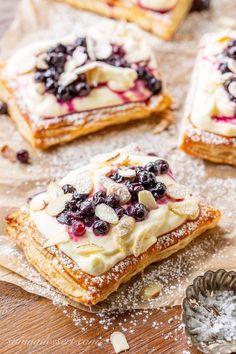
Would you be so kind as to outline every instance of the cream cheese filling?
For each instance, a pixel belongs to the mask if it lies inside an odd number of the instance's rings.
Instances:
[[[236,137],[236,125],[229,122],[219,121],[214,120],[213,117],[233,117],[236,113],[236,104],[230,100],[228,93],[224,88],[223,83],[233,74],[223,74],[217,69],[218,65],[216,57],[218,54],[222,53],[230,37],[223,35],[219,35],[215,36],[207,36],[203,44],[203,48],[200,53],[197,63],[193,78],[193,101],[191,111],[191,121],[196,127],[209,132],[229,137]]]
[[[132,231],[125,239],[125,248],[120,248],[116,240],[117,235],[116,226],[112,226],[108,234],[103,236],[96,236],[93,232],[91,228],[86,228],[86,233],[78,239],[78,242],[72,241],[69,237],[67,230],[67,226],[59,223],[55,217],[49,215],[43,210],[36,211],[30,210],[30,216],[40,233],[45,237],[47,246],[56,245],[69,257],[85,272],[94,276],[102,274],[117,264],[121,260],[134,253],[135,246],[138,240],[142,239],[142,253],[155,243],[158,237],[175,229],[184,223],[189,217],[183,214],[177,214],[170,210],[167,204],[161,204],[155,209],[150,211],[147,217],[142,221],[136,222]],[[59,185],[70,184],[75,185],[77,177],[88,171],[93,177],[94,183],[94,189],[93,193],[97,191],[99,187],[99,177],[105,175],[110,168],[118,165],[129,166],[141,166],[151,161],[157,160],[157,157],[129,153],[128,156],[125,152],[118,155],[113,153],[113,157],[105,154],[99,161],[99,156],[94,158],[91,164],[73,171],[69,173],[66,177],[62,179]],[[78,248],[91,243],[97,247],[97,251],[83,254],[78,254]],[[173,178],[168,175],[163,175],[158,178],[169,187],[178,186]],[[45,192],[36,198],[42,198],[42,200],[47,200]],[[104,159],[108,161],[110,162],[103,162]]]

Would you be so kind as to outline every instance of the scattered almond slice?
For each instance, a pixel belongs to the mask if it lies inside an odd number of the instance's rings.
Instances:
[[[133,254],[136,258],[137,257],[142,254],[142,253],[146,251],[145,246],[144,248],[144,243],[147,236],[146,234],[140,234],[138,238],[137,236],[136,238],[133,245]]]
[[[81,65],[85,64],[86,60],[87,62],[87,58],[88,58],[86,53],[82,52],[80,47],[78,47],[73,53],[73,57],[77,64],[77,66],[81,66]]]
[[[139,203],[140,203],[144,204],[147,209],[151,210],[156,209],[158,205],[157,204],[154,197],[150,191],[145,190],[138,192],[138,197]]]
[[[95,215],[100,219],[109,223],[113,224],[117,224],[119,221],[119,219],[115,211],[109,206],[103,203],[102,203],[98,205],[97,205],[95,209]]]
[[[173,184],[167,187],[167,194],[171,197],[175,199],[184,199],[189,195],[189,191],[188,190],[185,186],[178,184]]]
[[[15,163],[17,160],[15,151],[10,147],[8,146],[10,145],[3,145],[1,149],[2,156],[6,158],[11,162]]]
[[[66,202],[71,200],[72,196],[72,194],[65,194],[61,195],[57,198],[51,201],[50,202],[45,209],[45,211],[48,215],[52,216],[56,216],[61,212],[64,210]]]
[[[36,62],[36,67],[39,69],[44,70],[48,68],[48,65],[45,60],[47,56],[44,52],[43,54],[41,54],[37,57]]]
[[[47,198],[49,202],[56,200],[58,197],[63,196],[64,196],[64,193],[62,189],[58,184],[54,182],[50,182],[50,183],[47,190]]]
[[[93,182],[92,177],[90,172],[86,171],[87,172],[83,172],[77,176],[76,182],[75,186],[78,193],[81,194],[89,194],[92,192],[93,188]]]
[[[185,200],[181,202],[171,203],[168,204],[169,209],[175,213],[179,215],[185,216],[186,215],[189,219],[193,220],[197,218],[199,215],[200,209],[199,211],[199,206],[195,199],[191,199],[193,198],[186,200]]]
[[[162,288],[160,285],[161,284],[150,284],[143,288],[140,294],[140,295],[143,300],[148,300],[153,299],[159,296],[161,292]]]
[[[32,211],[39,211],[44,209],[46,205],[45,200],[43,198],[42,194],[36,196],[30,201],[30,205],[29,206]]]
[[[79,246],[78,246],[76,250],[77,254],[84,255],[88,255],[103,251],[104,249],[104,248],[95,244],[91,243],[92,244],[86,244]]]
[[[95,59],[96,61],[95,48],[95,42],[92,38],[88,37],[86,38],[87,50],[88,54],[90,59],[94,61]]]
[[[92,62],[87,64],[86,64],[75,69],[74,72],[75,74],[79,75],[87,72],[91,70],[93,70],[99,66],[98,62]]]
[[[110,339],[111,343],[113,346],[115,353],[120,353],[129,349],[130,348],[126,338],[124,334],[120,332],[116,331],[111,334]]]
[[[78,75],[73,72],[65,72],[60,75],[59,84],[65,86],[67,86],[73,82],[77,80],[78,76]]]
[[[165,175],[161,175],[156,177],[157,182],[161,182],[165,184],[167,188],[168,187],[173,185],[173,179],[169,176],[167,174]]]
[[[128,169],[119,169],[118,171],[119,175],[125,178],[132,178],[136,176],[136,174],[135,170],[127,168]]]
[[[108,195],[114,193],[118,195],[120,199],[120,205],[125,204],[130,201],[131,197],[131,195],[126,186],[121,184],[115,183],[114,184],[108,187],[107,189],[107,193]]]
[[[236,74],[236,61],[233,59],[229,59],[227,64],[229,69],[235,74]]]
[[[228,88],[229,92],[232,96],[236,97],[236,82],[234,81],[232,81],[229,86]]]
[[[112,53],[112,47],[109,42],[103,41],[98,41],[95,48],[95,55],[97,59],[102,60],[109,58]]]
[[[126,252],[127,248],[126,243],[125,241],[127,236],[132,232],[135,226],[135,222],[134,218],[130,217],[131,216],[124,215],[120,220],[117,226],[114,228],[115,238],[116,243],[119,248],[120,249],[124,252]]]

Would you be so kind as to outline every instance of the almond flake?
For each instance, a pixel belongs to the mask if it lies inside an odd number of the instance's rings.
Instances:
[[[115,240],[118,247],[124,252],[126,252],[127,248],[126,243],[126,238],[133,230],[135,226],[135,222],[134,218],[130,217],[131,216],[124,215],[120,220],[118,224],[114,229],[115,235]]]
[[[229,59],[227,64],[229,69],[235,74],[236,74],[236,61],[233,59]]]
[[[110,339],[111,343],[113,346],[115,353],[119,353],[129,349],[130,348],[126,338],[124,334],[120,332],[116,331],[111,334]]]
[[[133,246],[133,254],[136,258],[137,257],[142,254],[142,253],[146,251],[145,244],[145,240],[147,236],[146,234],[141,234],[140,236],[135,239]]]
[[[91,70],[93,70],[99,66],[100,65],[96,62],[93,62],[86,64],[75,69],[74,72],[75,73],[78,75],[85,73]]]
[[[118,195],[120,199],[120,204],[125,204],[130,201],[131,197],[131,195],[126,186],[122,185],[123,184],[114,183],[114,184],[108,187],[107,189],[107,193],[108,195],[114,193]]]
[[[196,219],[199,215],[199,207],[197,202],[193,199],[189,199],[181,202],[171,203],[168,204],[169,209],[175,213],[182,216],[186,216],[190,219],[192,220]]]
[[[56,200],[57,198],[64,195],[64,193],[62,189],[58,184],[54,182],[50,182],[50,183],[47,190],[47,197],[49,198],[47,198],[49,202]]]
[[[125,178],[132,178],[136,176],[136,174],[135,170],[127,168],[128,169],[119,169],[118,171],[119,175]]]
[[[162,288],[159,284],[150,284],[143,288],[140,295],[143,300],[146,300],[153,299],[159,296],[161,292]]]
[[[86,62],[88,58],[87,54],[81,51],[80,47],[76,48],[73,54],[73,57],[77,64],[77,66],[81,66],[82,65],[86,63],[84,62]]]
[[[94,61],[95,59],[96,61],[95,48],[95,44],[93,39],[88,37],[86,39],[87,47],[87,51],[90,59]]]
[[[46,205],[46,204],[43,198],[42,194],[36,196],[30,201],[30,205],[29,206],[32,211],[39,211],[44,209]]]
[[[48,215],[52,216],[56,216],[64,210],[66,202],[71,200],[72,196],[72,194],[65,194],[60,196],[56,199],[55,199],[49,203],[45,209],[45,211]]]
[[[168,187],[167,188],[167,193],[171,198],[178,199],[184,199],[189,195],[189,191],[188,190],[185,186],[178,184],[173,184]]]
[[[112,53],[112,45],[111,47],[110,43],[104,41],[101,41],[97,42],[95,50],[95,55],[97,59],[102,60],[109,58]]]
[[[115,211],[109,206],[103,203],[102,203],[98,205],[97,205],[95,209],[95,215],[100,219],[109,223],[113,224],[117,224],[119,221],[119,219]]]
[[[77,248],[76,250],[77,254],[84,255],[88,255],[103,251],[104,249],[104,248],[95,244],[91,243],[92,244],[85,244],[78,247]]]
[[[44,70],[48,68],[48,65],[45,60],[47,56],[44,52],[43,54],[41,54],[37,57],[36,62],[36,66],[39,70],[40,69]]]
[[[141,203],[145,205],[146,208],[150,210],[155,209],[157,208],[157,204],[155,200],[155,199],[150,191],[145,190],[138,192],[138,197],[139,203]]]
[[[120,153],[116,151],[111,152],[97,155],[93,158],[91,160],[92,163],[96,163],[99,164],[104,163],[108,163],[117,158],[120,156]]]
[[[229,86],[228,89],[231,95],[235,97],[236,99],[236,82],[234,81],[232,81]]]
[[[73,82],[77,80],[78,76],[78,75],[73,72],[65,72],[61,74],[59,80],[59,84],[64,86],[68,86],[69,85]]]
[[[83,172],[77,176],[76,183],[75,185],[76,189],[79,194],[89,194],[92,192],[93,188],[93,182],[92,177],[90,172]]]

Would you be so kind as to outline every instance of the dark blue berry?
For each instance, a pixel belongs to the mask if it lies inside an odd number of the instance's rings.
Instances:
[[[147,86],[148,88],[153,94],[157,94],[161,92],[162,90],[162,81],[157,79],[155,76],[151,75],[147,78]]]
[[[125,209],[124,208],[119,206],[120,207],[116,207],[115,210],[116,213],[119,218],[120,220],[121,218],[121,217],[127,214]]]
[[[88,96],[91,90],[89,85],[87,83],[83,82],[78,82],[73,88],[74,91],[76,95],[78,95],[80,97],[84,97]]]
[[[93,196],[93,199],[94,205],[99,205],[97,204],[105,203],[106,201],[106,193],[102,191],[100,191],[96,192]]]
[[[160,159],[160,160],[155,161],[155,163],[157,174],[165,174],[167,173],[169,169],[169,165],[167,161],[165,160]]]
[[[137,201],[138,199],[138,193],[143,190],[144,190],[144,186],[140,183],[136,182],[132,183],[128,181],[128,182],[124,184],[126,185],[131,195],[132,199],[132,201]]]
[[[110,225],[106,222],[101,220],[98,220],[94,222],[93,227],[93,231],[95,234],[96,235],[104,235],[108,233],[110,229]]]
[[[86,218],[84,217],[89,217],[93,216],[95,211],[95,207],[93,202],[88,200],[86,200],[82,202],[79,207],[79,214],[82,216],[80,217]]]
[[[8,107],[6,103],[4,102],[0,102],[0,114],[3,115],[8,113]]]
[[[87,194],[81,194],[75,191],[73,194],[73,199],[77,201],[75,202],[81,202],[86,200],[88,196]]]
[[[27,150],[23,149],[19,150],[16,154],[16,156],[17,160],[24,164],[27,164],[29,161],[29,152]]]
[[[138,177],[140,182],[143,186],[144,188],[149,189],[150,189],[156,185],[156,177],[154,173],[146,171],[143,171],[139,173]]]
[[[148,78],[149,74],[145,66],[140,66],[137,70],[138,78],[142,80],[146,80]]]
[[[157,182],[156,186],[154,187],[156,188],[151,189],[151,193],[153,194],[154,198],[158,199],[163,197],[164,196],[166,192],[166,188],[165,184],[161,182]]]
[[[69,210],[75,212],[79,209],[78,208],[76,201],[73,200],[71,201],[66,202],[65,206],[65,210]]]
[[[123,177],[118,174],[120,173],[115,173],[113,174],[109,177],[115,181],[115,182],[120,183],[123,181]]]
[[[120,201],[120,199],[118,195],[114,193],[111,193],[111,194],[107,196],[106,200],[106,204],[113,208],[119,205]]]
[[[140,221],[144,220],[148,213],[148,211],[144,205],[140,203],[135,203],[137,204],[131,205],[127,208],[127,214],[132,217],[136,219],[134,220]]]
[[[230,72],[230,68],[229,70],[227,63],[222,63],[219,65],[219,69],[223,75],[224,74]]]
[[[45,72],[43,71],[36,71],[34,75],[34,78],[36,82],[44,82],[46,81]]]
[[[75,187],[70,184],[65,184],[62,188],[65,194],[70,193],[74,193],[76,191]]]
[[[86,38],[84,37],[80,37],[76,39],[75,44],[76,46],[85,47],[86,48],[87,47]]]
[[[59,223],[69,225],[73,225],[71,224],[75,221],[79,221],[80,219],[78,215],[79,214],[74,213],[71,211],[64,210],[64,211],[59,214],[56,218]]]

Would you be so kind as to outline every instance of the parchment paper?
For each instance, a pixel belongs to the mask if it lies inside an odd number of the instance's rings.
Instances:
[[[52,299],[63,306],[69,304],[75,305],[55,290],[28,264],[23,255],[4,234],[4,217],[15,208],[24,204],[28,196],[43,189],[50,179],[62,177],[70,170],[84,164],[95,154],[103,152],[135,142],[148,152],[156,152],[170,160],[174,172],[179,182],[188,185],[203,196],[210,202],[221,209],[224,214],[219,227],[201,236],[184,250],[161,263],[153,265],[127,285],[122,286],[120,290],[112,295],[105,302],[87,310],[92,311],[143,308],[155,308],[180,304],[187,286],[198,275],[209,269],[214,270],[221,268],[229,270],[236,270],[236,223],[235,212],[236,190],[236,170],[228,166],[215,165],[191,158],[177,149],[179,128],[182,116],[182,110],[190,78],[199,39],[205,32],[219,30],[219,23],[224,23],[222,16],[236,17],[236,5],[234,1],[228,0],[214,1],[211,12],[190,14],[173,42],[164,42],[148,34],[143,34],[155,49],[160,62],[164,78],[175,101],[174,105],[177,123],[158,136],[153,133],[156,123],[155,119],[145,122],[132,123],[117,127],[113,127],[77,140],[64,146],[55,148],[47,152],[41,152],[30,147],[19,134],[8,117],[0,119],[0,142],[9,144],[14,149],[26,148],[30,151],[31,164],[27,166],[10,162],[0,156],[0,232],[0,265],[0,280],[6,281],[19,285],[27,291]],[[63,4],[55,3],[51,0],[22,0],[14,22],[2,40],[1,51],[2,59],[6,58],[18,48],[40,39],[52,37],[56,38],[82,27],[95,26],[105,26],[109,30],[111,21],[95,15],[73,9]],[[162,291],[158,299],[147,302],[140,301],[139,295],[142,288],[149,283],[159,283],[162,287]]]

